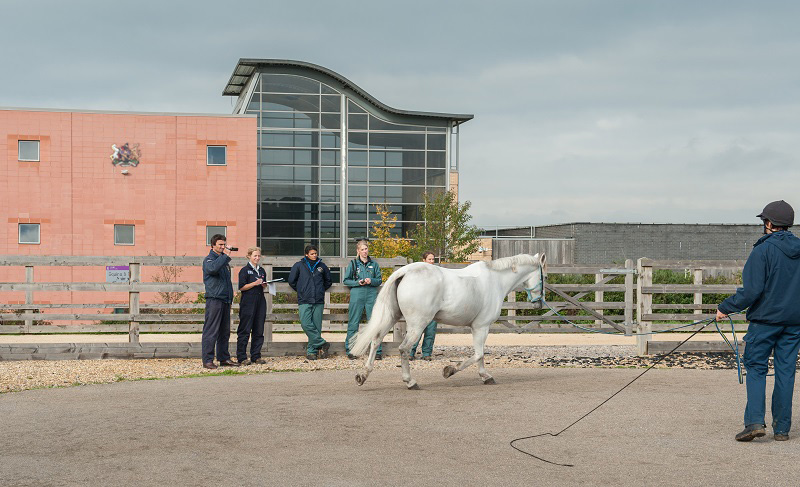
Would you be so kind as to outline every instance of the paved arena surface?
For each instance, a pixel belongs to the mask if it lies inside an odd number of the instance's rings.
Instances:
[[[572,468],[549,466],[511,449],[510,439],[562,429],[639,374],[642,369],[492,369],[498,385],[482,386],[473,367],[446,380],[433,369],[417,373],[422,391],[406,391],[397,371],[377,370],[363,387],[355,386],[353,370],[279,373],[131,382],[0,394],[0,415],[3,426],[0,485],[275,485],[288,486],[455,485],[721,485],[796,485],[800,458],[800,436],[776,443],[770,435],[745,445],[732,440],[741,425],[744,391],[732,370],[654,369],[599,410],[558,437],[521,441],[517,445],[552,460],[577,464]]]

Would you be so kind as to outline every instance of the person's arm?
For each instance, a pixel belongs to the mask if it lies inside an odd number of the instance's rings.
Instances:
[[[730,313],[739,312],[749,307],[758,300],[764,291],[767,272],[767,265],[765,252],[757,249],[751,255],[744,267],[742,275],[743,286],[738,288],[735,294],[727,298],[718,306],[717,319],[725,319]]]
[[[371,279],[370,285],[374,287],[379,287],[382,282],[382,276],[381,269],[377,261],[373,261],[374,265],[374,275]]]
[[[204,261],[203,268],[204,272],[211,275],[219,275],[221,269],[231,261],[231,257],[224,253],[215,259],[206,258]]]
[[[248,273],[247,273],[249,266],[247,265],[241,269],[239,273],[239,291],[246,291],[262,284],[263,282],[260,276],[254,281],[249,283],[246,282]]]
[[[291,269],[288,279],[288,283],[293,290],[297,291],[297,285],[299,274],[300,267],[298,263],[295,263]]]
[[[355,262],[351,261],[347,267],[344,275],[343,284],[349,287],[359,287],[360,285],[359,281],[355,277]]]
[[[327,289],[326,290],[331,287],[332,283],[332,277],[329,268],[323,263],[320,264],[323,266],[323,281],[324,289]]]

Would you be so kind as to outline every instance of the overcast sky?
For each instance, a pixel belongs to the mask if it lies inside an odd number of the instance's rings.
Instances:
[[[400,109],[475,114],[475,119],[461,126],[460,199],[472,201],[473,222],[479,225],[534,225],[575,222],[758,223],[755,216],[767,202],[783,198],[800,210],[800,110],[800,6],[797,2],[707,1],[442,1],[236,1],[71,1],[3,0],[0,10],[0,106],[85,109],[230,113],[234,99],[220,95],[239,58],[284,58],[316,63],[344,75],[387,105]]]

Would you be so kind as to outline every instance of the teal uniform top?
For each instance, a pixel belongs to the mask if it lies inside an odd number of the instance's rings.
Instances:
[[[380,286],[382,282],[381,270],[377,262],[368,257],[367,262],[362,262],[360,258],[355,258],[349,263],[344,275],[343,283],[347,286],[355,289],[368,289],[371,291],[377,292],[376,288]],[[369,285],[361,286],[359,280],[368,278],[372,279]]]

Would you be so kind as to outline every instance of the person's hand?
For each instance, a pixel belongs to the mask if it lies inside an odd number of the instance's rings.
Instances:
[[[716,313],[716,319],[717,321],[721,321],[727,319],[729,315],[725,314],[718,309]]]
[[[371,278],[365,278],[363,281],[365,285],[367,285],[371,284]]]
[[[365,280],[363,279],[362,279],[358,281],[359,283],[359,285],[363,286],[365,284]]]
[[[260,285],[264,283],[262,279],[260,278],[258,278],[255,282],[256,285]]]

